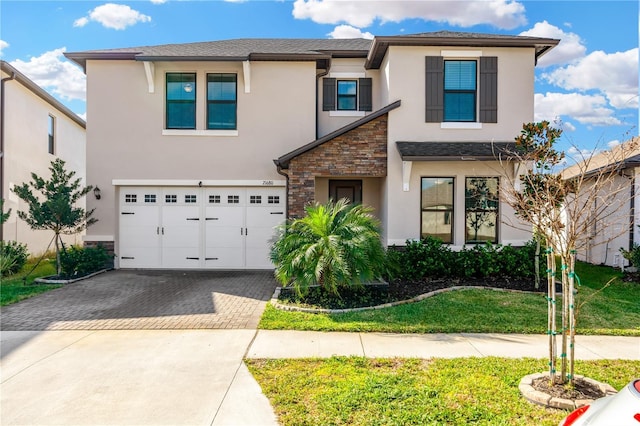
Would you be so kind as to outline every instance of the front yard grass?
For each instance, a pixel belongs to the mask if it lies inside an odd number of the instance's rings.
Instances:
[[[533,372],[546,371],[548,361],[539,359],[473,358],[443,359],[367,359],[359,357],[336,357],[327,359],[246,360],[249,369],[271,402],[282,425],[432,425],[455,424],[502,425],[556,425],[569,412],[533,405],[520,396],[518,385],[522,377]],[[608,383],[618,390],[640,374],[640,361],[600,360],[596,361],[576,361],[576,371],[580,374]]]
[[[44,260],[38,266],[28,277],[25,286],[23,280],[25,276],[34,266],[36,260],[29,260],[18,274],[0,278],[0,306],[5,306],[59,287],[62,285],[33,285],[34,280],[39,277],[47,276],[56,274],[55,266],[50,261]]]
[[[367,332],[418,333],[454,333],[465,332],[488,333],[513,333],[536,334],[546,333],[547,304],[544,294],[529,294],[511,293],[482,290],[466,290],[440,294],[419,302],[382,309],[336,314],[314,314],[279,310],[268,304],[258,328],[265,329]],[[580,309],[577,321],[577,334],[590,334],[640,336],[640,283],[622,282],[620,272],[611,268],[578,263],[576,271],[581,280],[578,304],[603,287],[610,278],[615,277],[614,283],[594,296]]]

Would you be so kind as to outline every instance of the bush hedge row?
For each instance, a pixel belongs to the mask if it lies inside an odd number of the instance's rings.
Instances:
[[[532,240],[522,247],[487,243],[469,247],[465,246],[462,250],[458,251],[453,250],[438,239],[430,237],[417,241],[407,240],[405,247],[393,247],[388,250],[389,269],[391,277],[409,280],[418,280],[426,278],[533,278],[535,274],[535,261],[536,243]],[[541,258],[540,273],[544,276],[545,261]]]

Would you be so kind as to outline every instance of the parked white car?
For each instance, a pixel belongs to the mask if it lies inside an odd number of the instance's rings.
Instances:
[[[559,426],[583,426],[587,425],[596,426],[640,426],[640,379],[634,379],[617,394],[598,399],[590,404],[581,407],[575,410],[560,422]]]

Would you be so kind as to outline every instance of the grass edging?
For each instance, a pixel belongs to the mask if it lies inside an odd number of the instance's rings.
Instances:
[[[107,271],[107,269],[101,269],[101,270],[82,276],[77,278],[69,279],[48,279],[48,277],[40,277],[35,279],[33,283],[44,284],[68,284],[87,279],[99,274],[103,273]]]
[[[275,308],[284,311],[311,313],[334,314],[372,310],[378,310],[411,303],[419,302],[430,297],[443,293],[452,291],[469,290],[489,290],[501,292],[505,292],[527,294],[543,294],[541,293],[492,287],[478,286],[454,286],[436,290],[416,296],[410,299],[386,303],[381,305],[367,307],[336,309],[310,308],[292,305],[281,304],[278,298],[283,287],[277,287],[270,301],[271,305]]]

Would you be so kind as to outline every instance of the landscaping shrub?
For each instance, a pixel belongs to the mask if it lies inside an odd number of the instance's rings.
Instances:
[[[505,246],[488,243],[466,247],[457,252],[452,250],[436,238],[428,237],[419,241],[408,240],[404,248],[389,250],[389,262],[398,265],[396,278],[414,281],[426,278],[531,278],[535,276],[535,242],[531,241],[522,247]]]
[[[13,241],[0,241],[0,276],[5,276],[14,274],[21,270],[25,264],[28,258],[27,245]]]
[[[630,262],[632,266],[640,269],[640,245],[634,243],[633,247],[628,251],[620,247],[620,251],[623,257]]]
[[[101,246],[84,248],[73,246],[68,249],[61,252],[60,260],[61,264],[61,275],[65,278],[70,278],[83,276],[104,269],[106,264],[110,257],[105,248]]]

